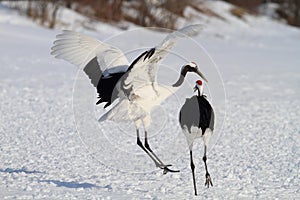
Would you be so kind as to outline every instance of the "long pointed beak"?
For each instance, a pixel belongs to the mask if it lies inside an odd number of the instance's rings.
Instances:
[[[197,69],[196,72],[204,81],[208,83],[208,81],[202,73]]]

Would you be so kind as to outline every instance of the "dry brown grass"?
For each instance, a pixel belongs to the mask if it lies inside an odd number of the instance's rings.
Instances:
[[[212,10],[208,8],[204,5],[201,4],[201,0],[200,3],[196,1],[195,3],[195,1],[191,1],[191,2],[190,6],[197,11],[202,13],[208,16],[215,17],[222,20],[226,21],[226,19],[216,13]]]
[[[244,16],[249,13],[248,12],[246,9],[239,7],[235,7],[231,9],[230,12],[231,14],[239,18],[244,20]]]

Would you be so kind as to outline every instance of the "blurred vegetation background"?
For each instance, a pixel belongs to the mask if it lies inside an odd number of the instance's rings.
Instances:
[[[152,26],[173,29],[179,28],[177,22],[179,18],[186,18],[184,10],[188,7],[190,7],[206,15],[218,17],[213,11],[205,7],[204,2],[211,1],[214,0],[127,0],[42,0],[6,1],[0,0],[8,6],[19,10],[35,21],[44,26],[50,28],[54,28],[60,23],[59,18],[60,10],[65,9],[73,10],[83,15],[88,17],[92,20],[98,20],[118,25],[120,27],[126,29],[126,22],[135,24],[141,26]],[[300,26],[300,0],[223,0],[236,6],[230,11],[234,16],[241,18],[246,14],[259,15],[267,15],[275,19],[284,20],[289,24],[295,26]],[[273,12],[269,12],[271,8]]]

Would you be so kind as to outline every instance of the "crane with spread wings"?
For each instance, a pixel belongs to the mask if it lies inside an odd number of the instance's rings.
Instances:
[[[133,121],[136,127],[137,143],[147,154],[153,161],[156,166],[164,170],[164,173],[171,172],[178,172],[178,170],[172,170],[167,167],[172,165],[165,165],[151,149],[148,142],[147,131],[151,122],[151,117],[150,113],[155,106],[160,104],[175,91],[182,84],[187,73],[192,72],[198,74],[203,80],[207,81],[194,62],[190,62],[184,65],[181,69],[179,79],[171,86],[163,86],[157,83],[157,75],[160,61],[167,55],[172,47],[174,47],[179,38],[189,37],[197,35],[203,27],[200,25],[191,25],[168,34],[162,42],[156,46],[144,52],[140,55],[130,64],[121,50],[115,47],[85,35],[72,31],[64,31],[60,34],[56,36],[51,54],[58,58],[63,59],[83,69],[93,85],[97,90],[99,97],[97,104],[105,103],[104,108],[110,106],[114,101],[118,100],[116,104],[98,120],[101,122],[105,120],[122,121]],[[141,141],[139,131],[142,124],[145,132],[145,139],[144,146]]]

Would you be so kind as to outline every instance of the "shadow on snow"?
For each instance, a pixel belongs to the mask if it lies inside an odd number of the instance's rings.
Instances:
[[[20,173],[31,174],[40,173],[44,173],[36,170],[29,170],[25,167],[23,167],[20,169],[7,168],[5,169],[0,169],[0,174],[1,172],[4,173]]]
[[[52,183],[56,185],[56,187],[76,188],[85,188],[83,189],[90,188],[101,188],[110,190],[113,188],[109,185],[103,186],[98,186],[94,184],[83,182],[85,183],[81,183],[73,181],[68,182],[64,181],[54,180],[40,180],[37,182],[45,182],[49,184]],[[28,174],[45,173],[35,170],[29,170],[25,167],[23,167],[20,169],[8,168],[4,169],[0,169],[0,173],[23,173]]]
[[[85,188],[83,189],[90,188],[105,188],[110,190],[111,189],[112,189],[110,185],[102,186],[98,186],[94,184],[89,183],[85,183],[73,182],[75,181],[68,182],[56,180],[41,180],[38,182],[45,182],[50,184],[51,183],[55,184],[58,187],[75,188]]]

